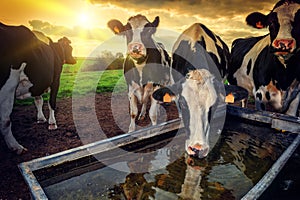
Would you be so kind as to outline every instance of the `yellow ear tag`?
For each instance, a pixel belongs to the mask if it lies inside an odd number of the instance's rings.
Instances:
[[[234,97],[232,93],[230,93],[226,96],[225,101],[227,103],[234,103]]]
[[[163,102],[168,103],[172,102],[171,101],[171,97],[167,92],[163,97]]]
[[[116,25],[113,29],[116,34],[120,33],[120,31],[118,27]]]

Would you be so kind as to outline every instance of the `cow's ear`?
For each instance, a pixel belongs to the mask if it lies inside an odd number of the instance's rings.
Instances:
[[[156,16],[153,22],[152,23],[153,28],[154,27],[158,27],[160,21],[159,16]]]
[[[259,29],[266,28],[268,26],[267,21],[267,16],[263,14],[258,12],[254,12],[254,13],[249,14],[246,19],[247,24],[255,28]]]
[[[116,34],[123,34],[123,33],[125,30],[124,26],[119,20],[113,19],[114,20],[110,20],[108,23],[108,27]]]
[[[161,88],[155,91],[152,95],[153,98],[158,101],[166,103],[171,103],[169,102],[175,101],[176,97],[176,96],[171,89],[167,88],[168,87],[164,87],[162,88]]]

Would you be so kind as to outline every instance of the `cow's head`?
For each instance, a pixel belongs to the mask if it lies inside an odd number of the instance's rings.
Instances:
[[[64,37],[58,40],[58,44],[62,47],[63,53],[64,64],[76,64],[76,60],[72,55],[72,53],[73,49],[71,45],[71,41],[66,37]]]
[[[170,86],[161,88],[155,91],[152,96],[157,100],[161,102],[169,102],[174,101],[178,98],[179,107],[180,107],[184,124],[188,135],[185,147],[186,151],[189,155],[194,156],[200,158],[206,157],[209,152],[209,137],[210,127],[209,120],[210,111],[212,107],[216,102],[217,98],[217,94],[213,83],[215,78],[208,70],[204,69],[198,69],[189,72],[186,76],[176,83]]]
[[[119,20],[114,19],[109,21],[108,23],[108,27],[116,34],[121,35],[125,35],[127,40],[127,52],[130,57],[135,60],[144,60],[147,56],[147,48],[154,48],[154,42],[152,38],[152,36],[156,31],[156,29],[159,23],[159,17],[157,16],[154,20],[153,22],[149,22],[147,18],[145,16],[141,15],[137,15],[128,19],[127,25],[123,25]]]
[[[274,54],[285,61],[287,61],[296,52],[300,50],[300,0],[281,0],[276,4],[271,12],[267,15],[257,12],[252,13],[246,17],[246,22],[250,25],[259,29],[269,27],[269,30],[271,38],[271,42],[272,50],[274,50]]]

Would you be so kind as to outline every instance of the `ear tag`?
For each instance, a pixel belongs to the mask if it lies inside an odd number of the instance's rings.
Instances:
[[[113,29],[116,34],[120,33],[120,31],[118,27],[116,25]]]
[[[230,93],[226,96],[225,101],[227,103],[234,103],[234,95],[231,93]]]
[[[169,103],[173,100],[171,100],[171,97],[167,92],[163,97],[163,102],[168,103]]]
[[[262,25],[261,21],[258,21],[256,24],[256,28],[260,29],[264,28],[263,23]]]

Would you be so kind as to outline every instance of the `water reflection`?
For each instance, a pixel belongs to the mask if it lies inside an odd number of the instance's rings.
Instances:
[[[114,164],[112,168],[106,167],[98,169],[46,187],[44,188],[50,199],[105,199],[120,200],[124,199],[131,200],[160,199],[176,200],[185,199],[195,200],[202,199],[239,199],[258,181],[281,154],[293,138],[287,134],[277,133],[276,130],[261,126],[248,124],[232,120],[224,127],[229,127],[224,130],[218,142],[210,153],[206,159],[194,159],[184,154],[173,162],[169,163],[170,160],[174,160],[172,156],[177,155],[183,149],[177,148],[161,148],[154,156],[145,158],[142,156],[137,160],[129,162],[119,162]],[[145,167],[145,164],[149,169],[149,173],[127,173],[116,170],[117,166],[122,168],[135,169],[139,167]],[[165,166],[167,161],[167,166],[161,169],[154,171],[150,171],[160,166]],[[82,193],[78,194],[79,189]]]

